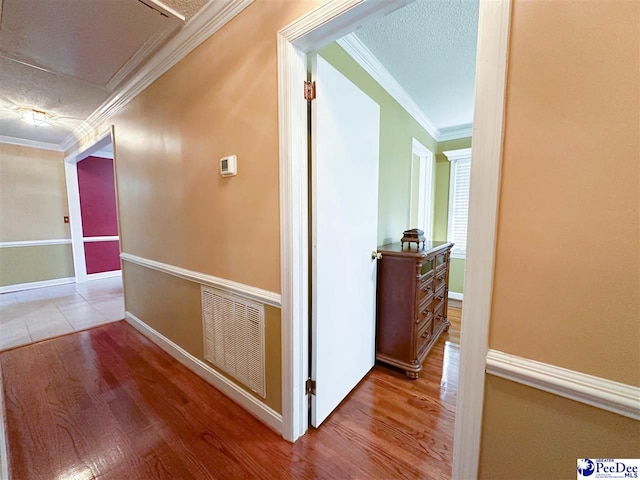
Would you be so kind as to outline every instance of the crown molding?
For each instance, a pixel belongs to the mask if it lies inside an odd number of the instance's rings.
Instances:
[[[90,138],[99,127],[158,78],[181,60],[204,41],[216,32],[253,2],[253,0],[219,0],[208,2],[199,13],[192,17],[176,35],[145,65],[128,81],[118,90],[113,92],[111,96],[62,142],[61,146],[64,151],[68,151],[79,148],[83,139]]]
[[[63,150],[60,145],[52,143],[38,141],[0,135],[0,143],[15,145],[34,148],[49,150],[58,151],[62,152]]]
[[[472,149],[470,146],[469,148],[455,149],[444,151],[442,152],[449,161],[451,162],[459,160],[463,160],[470,159],[472,154]]]
[[[472,132],[472,124],[467,124],[439,129],[416,103],[401,85],[368,48],[353,32],[336,41],[348,54],[410,114],[435,141],[442,141],[470,137]]]
[[[472,137],[473,131],[473,124],[471,123],[456,126],[443,128],[439,129],[440,135],[439,141],[455,140],[458,139]]]

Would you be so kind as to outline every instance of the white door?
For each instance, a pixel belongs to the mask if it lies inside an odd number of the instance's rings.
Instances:
[[[376,261],[371,258],[371,252],[376,249],[377,235],[378,200],[379,128],[379,105],[348,80],[321,57],[316,55],[312,59],[312,72],[316,85],[317,98],[312,102],[312,276],[311,377],[316,380],[316,392],[311,401],[311,424],[317,428],[375,364]]]

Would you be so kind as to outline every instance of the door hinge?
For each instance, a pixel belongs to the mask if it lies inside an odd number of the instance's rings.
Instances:
[[[304,97],[306,101],[311,101],[315,99],[316,97],[316,85],[315,81],[305,81],[304,84]]]
[[[305,385],[306,393],[312,395],[316,395],[316,381],[311,379],[307,379]]]

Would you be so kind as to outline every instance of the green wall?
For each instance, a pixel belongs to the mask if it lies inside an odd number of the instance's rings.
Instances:
[[[378,245],[399,241],[403,231],[411,227],[409,221],[412,145],[412,138],[416,138],[425,146],[435,152],[438,144],[403,107],[394,99],[335,42],[317,52],[326,60],[380,105],[380,160],[378,214]]]
[[[437,143],[412,116],[335,42],[318,51],[320,55],[380,105],[380,156],[378,218],[378,245],[399,241],[403,230],[414,227],[410,222],[411,165],[412,159],[412,138],[415,138],[436,154],[434,222],[434,240],[446,240],[448,219],[449,177],[449,162],[441,151],[471,147],[471,137]],[[465,259],[452,259],[449,285],[450,291],[462,293],[463,289]]]

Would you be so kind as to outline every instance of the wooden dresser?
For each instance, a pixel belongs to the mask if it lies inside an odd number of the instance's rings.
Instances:
[[[448,242],[426,242],[423,248],[416,248],[415,244],[402,248],[400,243],[388,244],[377,248],[382,255],[377,268],[377,312],[376,359],[403,369],[408,377],[413,379],[418,378],[424,360],[441,333],[448,330],[450,324],[447,319],[447,307],[450,252],[453,244]]]

